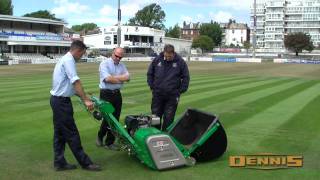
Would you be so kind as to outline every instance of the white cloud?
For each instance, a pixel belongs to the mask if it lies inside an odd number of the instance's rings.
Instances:
[[[68,2],[68,0],[54,0],[54,3],[57,4],[62,4]]]
[[[187,0],[161,0],[163,1],[160,0],[159,2],[164,4],[167,3],[173,3],[177,4],[192,5],[193,3],[193,1]]]
[[[100,9],[99,13],[100,11],[100,15],[105,16],[109,16],[116,15],[117,12],[118,11],[111,6],[109,5],[105,5]]]
[[[71,0],[56,0],[53,2],[57,5],[50,11],[53,13],[59,18],[66,20],[70,27],[73,25],[87,23],[95,23],[100,27],[117,24],[116,23],[117,19],[116,17],[117,13],[116,9],[109,5],[103,5],[103,7],[99,10],[94,11],[86,5],[82,4],[78,2],[71,2]]]
[[[121,10],[122,16],[129,17],[133,17],[136,13],[137,12],[142,8],[142,5],[137,3],[126,3],[121,5]]]
[[[180,18],[180,22],[179,22],[182,27],[183,22],[186,21],[184,22],[189,23],[193,22],[191,23],[201,22],[205,22],[206,20],[206,19],[203,14],[198,14],[194,17],[193,17],[182,15]]]
[[[189,16],[185,16],[183,14],[180,18],[182,23],[184,21],[187,23],[193,22],[193,18]]]
[[[197,14],[196,19],[196,21],[202,22],[202,21],[206,20],[203,14]]]
[[[68,21],[70,22],[70,26],[77,24],[81,24],[89,22],[93,22],[97,24],[98,24],[98,26],[102,27],[110,25],[113,25],[117,23],[117,19],[113,18],[103,17],[92,18],[88,17],[84,17],[82,18],[69,18]]]
[[[181,7],[186,6],[197,8],[211,8],[215,10],[219,9],[220,11],[215,14],[214,13],[206,14],[199,14],[192,16],[189,14],[180,16],[180,20],[176,19],[177,23],[182,23],[183,21],[190,22],[207,22],[212,19],[212,20],[220,22],[227,22],[232,16],[233,11],[243,11],[250,8],[250,6],[253,2],[253,0],[244,0],[240,1],[230,0],[166,0],[123,0],[121,4],[122,22],[124,22],[129,18],[133,17],[137,11],[148,5],[152,3],[159,3],[163,9],[166,4],[172,4],[181,5]],[[88,22],[93,22],[100,26],[111,25],[116,23],[117,19],[117,3],[111,6],[107,0],[104,5],[102,4],[100,9],[96,9],[90,8],[92,4],[83,4],[84,1],[72,0],[53,0],[56,6],[50,11],[55,14],[56,14],[57,18],[61,18],[65,19],[68,23],[72,25],[76,24],[80,24]]]
[[[211,6],[216,6],[228,8],[235,10],[249,10],[251,5],[252,3],[253,5],[253,0],[239,0],[241,1],[233,0],[216,0],[211,3]]]
[[[219,11],[218,13],[214,13],[210,12],[209,15],[213,21],[220,22],[227,22],[230,20],[228,19],[233,19],[233,17],[231,13],[223,11]]]
[[[81,14],[89,10],[89,6],[83,5],[77,2],[70,2],[67,0],[55,0],[54,2],[59,6],[54,8],[50,11],[54,14],[58,16],[62,15],[71,14]]]
[[[227,8],[235,10],[240,10],[249,9],[252,4],[253,4],[253,0],[209,0],[165,0],[150,1],[148,0],[141,0],[142,3],[143,1],[145,5],[147,1],[148,2],[150,3],[154,2],[162,4],[171,3],[185,5],[187,5],[195,7],[208,7],[221,8],[219,7]],[[257,2],[261,1],[265,1],[263,0],[257,0]],[[137,1],[139,0],[135,0],[133,1]]]

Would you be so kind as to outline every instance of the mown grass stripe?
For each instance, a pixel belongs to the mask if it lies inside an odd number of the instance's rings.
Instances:
[[[311,86],[291,97],[278,102],[278,103],[253,116],[239,124],[228,129],[229,135],[234,138],[231,138],[230,146],[236,145],[235,149],[236,149],[240,152],[253,153],[259,152],[267,150],[266,148],[259,145],[265,138],[272,137],[275,130],[295,116],[297,112],[301,111],[305,106],[320,94],[319,90],[320,86],[320,83],[315,83]],[[235,145],[235,142],[239,142],[238,138],[247,139],[240,144]],[[241,116],[238,117],[242,118]]]
[[[39,101],[39,103],[34,103],[34,101],[22,100],[24,98],[19,98],[15,100],[18,103],[11,103],[13,104],[6,103],[6,106],[8,107],[12,106],[11,107],[16,109],[20,109],[20,113],[27,114],[28,114],[32,113],[31,109],[37,109],[37,111],[43,110],[47,108],[48,108],[49,100],[49,96],[45,95],[45,97],[37,97]],[[242,84],[243,86],[243,82],[238,83],[234,84],[226,82],[223,83],[227,85],[225,86],[220,85],[216,84],[212,86],[218,86],[215,90],[224,88],[227,86],[228,88]],[[124,106],[129,112],[131,108],[133,108],[135,109],[141,107],[141,105],[140,106],[133,104],[132,105]],[[150,102],[148,105],[144,103],[144,105],[142,105],[147,112],[150,109],[145,107],[150,106]],[[149,98],[150,96],[139,99],[143,101],[141,102],[147,102],[149,101],[144,98]],[[2,115],[5,116],[11,113],[12,112],[2,112]],[[78,100],[74,101],[74,104],[78,104]],[[252,82],[247,82],[247,84],[254,83]],[[195,93],[192,93],[193,94],[189,96],[193,96]],[[259,79],[258,81],[264,81]],[[262,82],[265,83],[267,82]],[[199,92],[202,93],[204,92]]]
[[[14,105],[17,103],[21,104],[22,103],[31,103],[31,101],[40,100],[49,96],[50,96],[49,91],[50,90],[43,91],[43,89],[39,89],[39,92],[35,91],[25,92],[26,91],[17,92],[19,93],[13,92],[7,94],[11,94],[10,95],[6,95],[7,98],[3,98],[0,104],[6,104],[7,106]],[[232,81],[224,81],[220,83],[210,84],[215,82],[214,80],[212,81],[208,81],[205,85],[196,87],[191,90],[190,89],[191,93],[195,93],[198,91],[204,91],[203,87],[208,88],[210,89],[215,87],[216,89],[225,87],[226,84],[228,86],[240,84],[250,81],[246,79],[242,80],[241,79],[237,81],[236,80]],[[142,87],[138,89],[126,88],[122,91],[123,96],[134,96],[149,93],[151,92],[147,86],[142,86]],[[92,87],[86,87],[86,91],[89,92],[93,93],[97,96],[99,96],[99,89]],[[18,99],[14,98],[13,100],[11,95],[15,95]],[[38,96],[33,95],[33,93],[38,95]],[[231,82],[235,82],[236,83],[231,83]]]
[[[240,124],[247,119],[248,119],[253,116],[260,113],[266,109],[271,107],[280,102],[288,98],[293,97],[297,94],[313,86],[316,82],[314,81],[305,81],[305,82],[289,88],[270,95],[256,100],[234,110],[235,111],[220,114],[221,117],[224,121],[225,126],[227,127],[231,127],[235,125]]]
[[[20,84],[20,87],[18,88],[19,92],[18,90],[17,92],[17,88],[7,88],[6,90],[2,90],[5,92],[1,93],[1,94],[4,98],[9,97],[14,94],[16,96],[28,96],[32,94],[37,94],[42,91],[46,90],[48,94],[51,89],[51,81],[50,83],[44,84],[42,85],[44,86],[33,86],[35,85],[29,86],[24,84]],[[94,88],[99,89],[98,84],[99,86],[98,82],[88,82],[90,83],[83,84],[85,88]],[[144,84],[144,83],[141,82],[140,86]],[[10,91],[10,90],[14,90],[15,91]]]
[[[237,91],[227,92],[223,93],[218,95],[200,98],[198,100],[194,101],[193,100],[191,104],[187,104],[183,102],[182,102],[179,108],[178,114],[181,110],[186,109],[191,106],[196,107],[202,108],[203,107],[205,108],[206,106],[218,103],[235,98],[242,95],[261,90],[279,85],[294,81],[292,80],[294,79],[275,79],[275,81],[248,88],[236,90]]]
[[[27,83],[20,84],[15,87],[5,88],[2,89],[4,90],[0,90],[1,95],[5,98],[6,97],[12,95],[12,93],[16,93],[15,96],[24,95],[29,95],[29,93],[39,93],[36,91],[42,91],[43,89],[47,89],[47,91],[50,91],[51,87],[51,80],[49,84],[49,80],[45,82],[47,83],[42,83],[36,86],[36,84],[25,84]],[[129,88],[131,90],[132,88],[139,87],[141,90],[141,87],[147,86],[147,84],[146,79],[142,78],[141,77],[141,81],[138,81],[134,80],[129,83],[125,83],[123,90],[124,88],[124,90]],[[98,89],[100,88],[98,86],[99,84],[98,80],[92,80],[94,81],[90,81],[82,82],[85,89],[88,88],[92,88],[94,87]],[[219,77],[216,79],[225,79],[229,79],[233,77],[225,78],[219,78]],[[204,80],[201,78],[197,78],[197,80]],[[232,78],[238,79],[238,77],[234,77]],[[17,88],[21,91],[16,91],[17,89]],[[211,78],[214,79],[216,78]]]
[[[197,91],[204,90],[204,92],[206,88],[210,88],[210,89],[215,87],[217,88],[221,88],[225,85],[227,86],[231,85],[244,83],[250,81],[250,79],[246,78],[240,78],[238,79],[229,79],[229,81],[227,80],[212,80],[203,81],[200,86],[200,84],[197,86],[192,86],[189,91],[192,91],[189,93],[196,93]],[[129,89],[127,88],[123,90],[123,94],[126,96],[132,96],[138,94],[148,93],[148,92],[150,93],[149,87],[146,87],[142,86],[144,87],[133,89]]]
[[[245,105],[254,102],[259,101],[259,99],[264,98],[273,94],[278,93],[278,92],[287,90],[305,82],[305,80],[299,80],[295,79],[292,81],[284,82],[280,84],[259,90],[253,91],[249,93],[227,100],[228,101],[219,102],[216,104],[208,105],[200,108],[203,110],[214,113],[218,115],[222,113],[226,113],[235,111],[240,107],[247,106]]]
[[[260,146],[265,147],[273,151],[284,152],[289,149],[292,149],[292,152],[297,153],[302,153],[315,148],[310,148],[312,144],[316,145],[320,148],[320,143],[318,139],[320,130],[320,120],[319,122],[320,116],[318,110],[320,106],[320,96],[318,92],[318,96],[313,99],[301,110],[296,112],[293,112],[294,114],[289,120],[280,126],[275,129],[272,136],[267,136],[269,137],[260,142]],[[269,147],[266,147],[266,144],[273,144]],[[316,138],[318,142],[313,142]]]
[[[218,96],[218,95],[226,93],[240,90],[254,87],[270,83],[272,83],[276,81],[280,81],[282,79],[270,79],[266,80],[260,79],[256,81],[247,82],[246,84],[241,83],[243,84],[240,85],[238,84],[234,86],[234,85],[222,88],[221,87],[213,90],[210,90],[202,92],[194,93],[188,93],[181,98],[181,99],[180,105],[187,103],[191,104],[195,101],[197,101],[200,99],[206,101],[206,99],[212,96]],[[140,109],[150,109],[150,102],[149,104],[139,105],[137,105],[129,109],[127,112],[132,113],[136,112]]]
[[[224,81],[232,79],[237,80],[235,79],[240,79],[249,78],[247,77],[223,77],[219,76],[211,77],[198,77],[197,75],[197,78],[191,77],[190,81],[190,85],[188,86],[194,86],[198,84],[202,84],[204,82],[210,81],[215,82]],[[131,81],[124,86],[126,87],[122,89],[124,90],[129,89],[131,90],[131,88],[141,87],[141,84],[136,84],[136,82],[135,81]],[[144,84],[144,85],[148,86],[147,83],[147,79],[145,79]]]
[[[257,79],[252,80],[248,80],[244,79],[246,80],[237,80],[233,81],[221,82],[213,84],[209,84],[205,83],[200,86],[201,85],[194,87],[187,91],[187,93],[182,96],[189,99],[191,98],[189,97],[194,97],[198,95],[212,90],[213,89],[216,91],[220,89],[226,88],[235,87],[239,85],[243,85],[245,83],[251,83],[260,81],[264,81],[260,79],[256,80]],[[147,90],[149,95],[146,96],[144,93],[140,93],[136,95],[132,95],[131,93],[131,96],[134,96],[135,101],[139,101],[150,102],[151,94],[150,90]],[[133,103],[129,103],[126,107],[127,108],[129,108],[133,106],[137,106]],[[129,97],[127,102],[130,102],[130,96],[127,97]],[[126,94],[123,95],[126,96]],[[136,97],[138,96],[139,98]]]
[[[45,77],[40,79],[36,78],[33,78],[29,80],[25,80],[25,79],[22,75],[21,77],[23,81],[20,83],[15,82],[18,81],[15,79],[11,81],[7,82],[0,82],[2,88],[0,92],[3,91],[9,90],[11,88],[17,88],[22,87],[21,84],[22,83],[26,86],[32,87],[36,85],[43,85],[50,84],[51,87],[52,78],[51,76],[49,77]],[[80,79],[84,85],[88,84],[92,84],[94,83],[98,85],[99,81],[99,76],[95,77],[82,78],[80,75]],[[135,82],[141,82],[145,81],[145,78],[142,76],[140,76],[135,79]]]

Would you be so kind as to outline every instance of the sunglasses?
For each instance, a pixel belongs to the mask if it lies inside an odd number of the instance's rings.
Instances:
[[[119,59],[122,59],[122,57],[115,54],[114,55],[115,57]]]

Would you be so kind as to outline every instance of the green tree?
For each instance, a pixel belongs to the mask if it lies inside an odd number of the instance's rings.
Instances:
[[[85,23],[81,25],[74,25],[70,28],[76,32],[82,32],[86,33],[91,30],[93,30],[97,28],[97,24],[93,23]]]
[[[250,49],[251,45],[249,41],[245,41],[243,44],[243,46],[246,50],[247,56],[248,54],[248,50]]]
[[[296,53],[296,56],[298,56],[298,53],[302,52],[302,50],[306,50],[310,52],[314,49],[313,42],[312,44],[311,38],[310,36],[304,33],[300,32],[296,33],[291,33],[285,36],[284,40],[284,44],[287,49]]]
[[[200,36],[194,39],[193,40],[192,44],[192,48],[200,48],[204,51],[211,51],[213,49],[214,45],[214,43],[210,37],[205,35],[200,35]]]
[[[7,15],[13,15],[13,10],[12,1],[10,0],[0,0],[0,14]]]
[[[57,18],[56,19],[55,14],[51,14],[48,10],[41,10],[34,12],[25,14],[25,15],[22,16],[27,17],[41,18],[55,20],[62,21],[62,19]]]
[[[218,46],[221,45],[222,37],[223,37],[222,33],[222,29],[221,29],[219,24],[215,22],[213,24],[212,22],[210,23],[202,24],[200,28],[200,35],[204,35],[208,36],[213,40],[214,44]]]
[[[135,25],[148,27],[158,29],[164,29],[165,27],[163,23],[165,20],[165,13],[162,9],[161,6],[155,3],[154,3],[152,4],[151,4],[138,11],[135,15],[135,17],[129,19],[128,24],[129,25]]]
[[[180,36],[181,29],[178,25],[177,23],[174,27],[168,27],[170,28],[166,30],[166,34],[165,35],[166,37],[179,38]]]
[[[77,32],[81,32],[83,28],[82,25],[74,25],[70,28],[74,31]]]

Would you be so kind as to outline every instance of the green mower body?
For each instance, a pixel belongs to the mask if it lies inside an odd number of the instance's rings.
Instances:
[[[167,130],[161,131],[152,126],[153,118],[150,116],[135,115],[127,116],[125,120],[125,126],[122,126],[112,114],[114,110],[113,106],[108,102],[104,101],[92,96],[91,99],[93,102],[96,110],[94,113],[95,118],[105,120],[114,134],[118,139],[119,145],[131,155],[135,155],[142,163],[153,169],[162,170],[175,168],[187,165],[193,165],[197,161],[208,161],[216,158],[220,156],[225,152],[227,145],[227,138],[224,129],[216,116],[193,109],[188,109],[183,116],[176,120]]]

